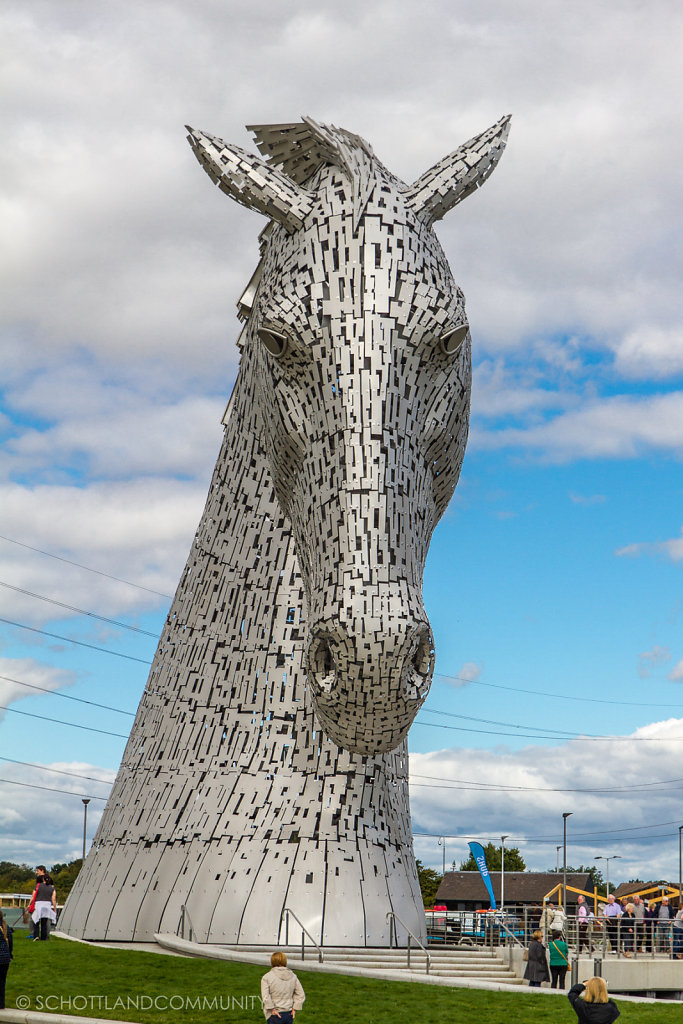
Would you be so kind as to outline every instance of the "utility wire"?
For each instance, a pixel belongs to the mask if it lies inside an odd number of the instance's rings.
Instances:
[[[619,829],[605,829],[594,832],[571,833],[572,842],[595,836],[610,836],[610,842],[635,840],[639,838],[643,840],[647,840],[677,834],[673,832],[641,837],[620,836],[619,833],[642,831],[648,829],[665,827],[671,825],[679,826],[677,820]],[[557,843],[557,836],[513,836],[509,837],[512,841],[519,842]],[[443,838],[452,839],[480,839],[482,835],[459,834],[461,835],[447,835]],[[414,831],[413,835],[435,838],[444,836],[443,831],[435,834]],[[499,842],[500,836],[490,837],[487,841]]]
[[[628,786],[593,788],[565,788],[522,786],[503,786],[475,781],[452,779],[410,773],[409,780],[412,784],[412,779],[424,779],[446,784],[433,788],[446,789],[459,789],[466,787],[463,791],[467,792],[469,788],[483,791],[504,792],[511,792],[515,791],[526,792],[586,793],[629,792],[638,791],[643,788],[664,785],[671,785],[683,782],[683,779],[673,779],[640,783]]]
[[[42,550],[22,542],[0,535],[0,539],[24,548],[41,554],[101,576],[170,600],[172,600],[172,596],[152,589],[113,575],[87,566],[47,551]]]
[[[472,733],[500,736],[521,737],[535,739],[564,740],[568,742],[664,742],[683,739],[679,736],[661,737],[606,736],[592,736],[572,735],[566,736],[555,734],[538,734],[518,732],[506,732],[499,730],[478,729],[470,727],[449,725],[440,723],[426,722],[417,719],[415,724],[425,727],[437,728]]]
[[[25,783],[12,780],[0,779],[0,784],[16,785],[26,788],[31,788],[46,791],[60,793],[72,796],[76,796],[82,799],[83,795],[79,793],[75,793],[71,791]],[[106,801],[108,797],[94,796],[87,798],[93,800]]]
[[[127,623],[100,615],[94,612],[82,609],[45,596],[24,589],[10,584],[0,580],[0,586],[13,591],[51,604],[98,620],[115,626],[157,639],[158,634]]]
[[[454,676],[436,672],[436,677],[448,681],[456,681],[462,683],[509,691],[515,693],[524,693],[529,695],[550,697],[556,699],[588,703],[594,703],[611,705],[650,708],[683,708],[683,704],[677,703],[654,704],[649,702],[633,702],[621,700],[613,700],[583,697],[578,696],[526,689],[487,682],[462,676]]]
[[[74,723],[56,719],[51,717],[39,715],[0,705],[0,710],[6,711],[24,716],[67,726],[85,731],[93,732],[114,737],[128,739],[128,735],[104,730],[89,726],[85,726]]]
[[[102,704],[59,691],[18,680],[0,674],[0,680],[8,681],[12,683],[43,692],[59,697],[117,713],[129,716],[134,717],[136,713]]]
[[[33,763],[25,762],[0,756],[0,761],[34,768],[39,770],[95,782],[110,786],[114,784],[106,780],[103,780],[77,773],[56,769]]]
[[[514,723],[492,720],[471,716],[450,712],[444,710],[425,707],[423,711],[465,721],[470,721],[485,724],[534,730],[532,731],[536,732],[548,731],[548,728],[523,725],[518,726]],[[576,737],[576,731],[557,730],[549,730],[555,732],[561,737]],[[599,738],[593,736],[590,738]]]
[[[135,657],[130,655],[94,645],[81,641],[55,634],[33,627],[0,617],[0,622],[19,628],[84,647],[143,664],[152,665],[151,661]]]

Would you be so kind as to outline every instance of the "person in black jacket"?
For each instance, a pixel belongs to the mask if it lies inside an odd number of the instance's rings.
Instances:
[[[0,1009],[5,1009],[5,987],[7,974],[12,957],[13,939],[12,929],[8,927],[1,910],[0,911]]]
[[[606,983],[601,977],[593,977],[582,983],[573,986],[568,993],[568,997],[577,1015],[580,1024],[610,1024],[618,1018],[620,1014],[618,1007],[608,996]]]
[[[543,981],[549,981],[550,977],[546,954],[546,950],[541,940],[543,936],[541,930],[537,930],[532,933],[532,937],[528,949],[528,960],[524,975],[524,978],[529,980],[529,987],[539,987]]]

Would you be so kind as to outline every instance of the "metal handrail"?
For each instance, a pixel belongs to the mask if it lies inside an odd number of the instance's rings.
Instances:
[[[193,924],[186,905],[182,904],[181,907],[181,913],[179,925],[180,938],[184,939],[185,923],[185,918],[187,917],[189,928],[189,941],[193,942]]]
[[[287,915],[285,922],[285,945],[289,946],[289,916],[293,917],[302,930],[301,945],[301,956],[302,962],[305,958],[305,952],[304,935],[308,936],[313,946],[318,950],[318,960],[321,964],[324,959],[323,950],[314,939],[294,912],[286,906],[281,913],[280,922],[280,928],[282,924],[282,918]]]
[[[415,942],[423,951],[426,957],[426,973],[429,974],[431,965],[431,956],[425,947],[421,942],[411,931],[402,919],[394,912],[387,912],[385,920],[390,921],[390,946],[394,945],[394,938],[396,941],[396,946],[398,949],[398,942],[396,928],[396,920],[400,923],[406,931],[408,936],[407,957],[407,967],[410,968],[411,943],[411,937]]]
[[[497,922],[498,927],[502,930],[515,942],[523,948],[525,948],[523,943],[520,940],[507,926],[502,919]]]

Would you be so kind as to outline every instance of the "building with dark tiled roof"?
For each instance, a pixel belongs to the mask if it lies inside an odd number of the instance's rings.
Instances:
[[[668,896],[673,903],[678,904],[678,882],[669,882],[665,880],[638,882],[621,883],[614,891],[615,899],[621,903],[628,902],[628,897],[637,893],[641,894],[643,899],[659,901],[662,895]]]
[[[488,892],[478,871],[457,871],[446,873],[437,891],[435,905],[445,905],[448,910],[470,911],[489,908],[490,903]],[[555,890],[549,899],[555,904],[561,901],[557,887],[562,885],[563,875],[558,873],[505,871],[505,906],[541,906],[545,897]],[[592,895],[595,889],[589,873],[567,873],[567,904],[569,909],[576,906],[578,893],[571,891],[570,886]],[[501,872],[489,872],[496,901],[500,906]]]

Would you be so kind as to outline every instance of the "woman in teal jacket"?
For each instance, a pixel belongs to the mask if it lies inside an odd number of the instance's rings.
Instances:
[[[562,938],[562,932],[552,932],[548,948],[551,979],[551,988],[565,989],[565,978],[569,963],[568,947],[566,943]]]

